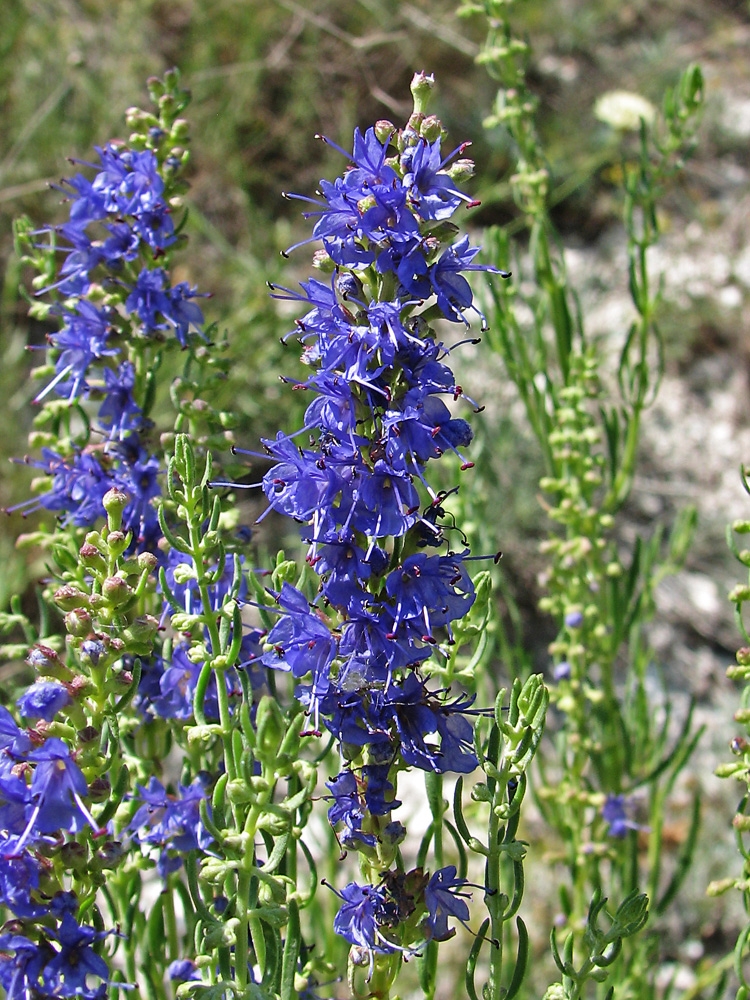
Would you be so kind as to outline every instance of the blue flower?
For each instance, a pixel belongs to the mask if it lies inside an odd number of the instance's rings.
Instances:
[[[31,897],[39,888],[43,869],[41,863],[30,852],[20,845],[20,837],[0,835],[0,901],[21,919],[35,920],[47,913],[47,907]]]
[[[387,921],[387,894],[385,888],[368,885],[361,886],[351,882],[340,892],[335,893],[344,901],[334,920],[334,932],[341,935],[351,944],[363,949],[372,957],[373,953],[385,954],[398,950],[397,946],[383,935],[379,927]]]
[[[49,337],[51,345],[61,353],[55,364],[56,376],[35,399],[37,403],[54,387],[59,395],[66,395],[70,401],[89,389],[85,378],[93,361],[119,353],[119,348],[106,345],[111,331],[111,311],[106,308],[98,309],[86,300],[80,300],[77,304],[76,311],[62,310],[65,321],[63,329]]]
[[[21,695],[16,704],[22,716],[31,719],[42,719],[50,723],[61,709],[72,702],[70,694],[66,688],[59,683],[48,681],[37,681]]]
[[[137,785],[137,800],[142,803],[127,828],[137,843],[162,848],[157,868],[163,878],[181,866],[182,860],[180,856],[194,849],[205,850],[213,841],[200,817],[200,801],[206,798],[205,784],[198,779],[188,786],[178,784],[178,795],[168,794],[162,783],[152,776],[147,786]]]
[[[448,917],[453,916],[463,923],[469,920],[469,909],[463,897],[470,898],[459,890],[467,884],[465,879],[457,877],[457,868],[451,865],[434,872],[424,891],[424,901],[428,914],[424,922],[431,938],[437,941],[443,941],[455,935],[455,929],[448,929]]]
[[[28,760],[37,764],[31,782],[31,814],[28,818],[27,830],[21,838],[22,843],[34,831],[38,834],[55,833],[61,830],[78,831],[88,824],[97,833],[101,830],[83,801],[88,795],[88,788],[82,772],[73,759],[67,745],[58,737],[49,737],[43,746],[29,753]]]
[[[351,771],[345,770],[326,784],[333,796],[333,805],[328,808],[328,818],[332,827],[341,821],[347,829],[341,838],[342,846],[347,847],[359,842],[372,846],[376,844],[376,837],[372,834],[363,833],[361,827],[365,813],[360,796],[357,779]]]
[[[109,368],[104,369],[105,384],[103,391],[105,396],[98,413],[98,423],[108,429],[110,437],[121,440],[129,433],[138,430],[142,423],[142,411],[133,398],[132,394],[135,383],[135,370],[132,362],[123,362],[118,368],[116,372]]]
[[[621,794],[615,795],[609,794],[606,799],[601,811],[602,817],[608,825],[608,835],[618,839],[624,838],[629,830],[648,832],[648,827],[640,825],[633,820],[632,816],[633,804],[632,800]]]
[[[403,183],[409,190],[409,199],[415,210],[425,220],[443,220],[449,218],[463,201],[470,203],[470,198],[456,187],[450,176],[444,169],[448,162],[466,146],[458,147],[454,154],[443,160],[441,152],[441,140],[439,136],[432,145],[421,138],[416,145],[406,147],[401,158],[401,163],[404,173]]]
[[[54,991],[55,995],[67,997],[97,998],[102,995],[99,986],[94,991],[87,983],[87,976],[94,976],[108,983],[109,971],[106,961],[92,949],[92,944],[108,936],[113,931],[97,931],[92,927],[84,925],[79,926],[75,917],[69,912],[65,912],[57,930],[50,933],[61,949],[46,965],[43,972],[43,980],[46,991]]]
[[[53,954],[51,947],[45,942],[38,944],[23,935],[10,932],[0,935],[0,982],[6,993],[7,1000],[29,1000],[29,997],[37,995],[42,986],[40,980],[43,969]]]
[[[3,753],[11,758],[22,758],[31,750],[32,744],[28,733],[21,730],[9,711],[4,706],[0,705],[0,749]],[[41,652],[41,647],[37,647],[37,652]]]

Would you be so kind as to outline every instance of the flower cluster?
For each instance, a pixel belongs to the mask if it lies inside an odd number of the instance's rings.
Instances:
[[[131,498],[124,517],[125,528],[134,533],[134,549],[154,549],[160,536],[153,501],[161,492],[159,482],[160,462],[148,444],[153,387],[143,375],[164,343],[172,337],[183,348],[202,333],[203,314],[194,300],[199,294],[184,281],[172,286],[165,266],[169,249],[178,241],[172,213],[179,204],[182,185],[178,178],[187,155],[175,142],[185,134],[185,123],[177,119],[168,130],[153,124],[136,148],[115,141],[97,149],[98,163],[77,162],[95,173],[78,173],[61,184],[69,206],[68,222],[29,235],[49,234],[51,247],[65,259],[51,282],[43,273],[37,281],[38,295],[54,293],[56,301],[36,309],[41,317],[58,320],[60,329],[48,335],[49,364],[37,372],[48,380],[34,402],[52,404],[37,422],[42,426],[52,425],[41,459],[25,459],[45,474],[39,494],[18,508],[27,513],[43,508],[55,512],[78,527],[91,527],[103,514],[102,497],[114,486]],[[71,413],[84,414],[83,403],[88,412],[82,428],[71,423]],[[54,405],[55,396],[68,403],[64,411]],[[37,242],[31,252],[40,255],[47,248]],[[62,435],[59,413],[65,413]]]
[[[66,742],[52,735],[45,739],[41,725],[32,730],[21,730],[7,709],[0,707],[0,903],[14,915],[16,931],[0,934],[0,981],[10,997],[30,996],[34,990],[50,995],[76,995],[89,998],[104,996],[109,973],[105,961],[91,949],[91,943],[107,935],[77,920],[78,901],[74,894],[59,889],[51,896],[50,892],[56,881],[49,859],[59,852],[64,833],[75,834],[89,827],[99,841],[95,859],[99,872],[116,865],[117,847],[92,814],[88,803],[95,794]],[[70,697],[65,687],[51,682],[35,686],[18,700],[19,713],[30,719],[50,719]],[[87,973],[103,981],[94,989],[86,986]]]
[[[386,954],[403,949],[388,935],[391,929],[401,925],[419,926],[425,940],[445,941],[456,933],[448,927],[448,916],[454,917],[464,924],[469,919],[469,908],[460,889],[466,885],[466,880],[457,877],[457,868],[451,865],[437,871],[431,877],[418,868],[408,872],[389,872],[378,885],[361,886],[351,882],[338,894],[344,902],[334,922],[334,930],[367,956],[371,966],[375,953]]]
[[[329,820],[344,827],[342,841],[373,859],[374,869],[387,870],[405,830],[391,820],[397,771],[410,766],[433,772],[470,772],[478,765],[469,716],[473,700],[429,685],[429,659],[444,656],[453,638],[452,624],[466,616],[476,596],[467,568],[468,550],[452,551],[442,521],[445,495],[429,485],[427,468],[445,453],[457,454],[463,470],[471,466],[462,453],[473,437],[470,425],[449,408],[465,394],[447,363],[449,352],[430,324],[438,318],[466,326],[474,305],[466,271],[497,269],[472,263],[478,251],[448,220],[462,203],[473,204],[457,185],[471,173],[471,162],[443,156],[441,123],[421,110],[433,81],[421,73],[414,80],[415,112],[403,130],[385,121],[355,136],[349,169],[333,183],[321,181],[312,240],[323,241],[314,263],[328,279],[303,281],[300,292],[272,285],[273,296],[303,302],[306,312],[295,328],[312,375],[294,388],[314,394],[299,432],[263,442],[274,463],[261,485],[271,509],[300,521],[310,563],[319,577],[318,595],[312,606],[303,592],[287,582],[273,595],[281,614],[266,638],[262,664],[291,673],[302,682],[297,691],[317,731],[322,723],[335,735],[347,766],[329,786],[334,798]],[[354,944],[379,952],[397,947],[394,936],[384,937],[383,924],[393,928],[400,918],[376,887],[347,886],[337,928]],[[444,937],[447,908],[429,933]],[[347,907],[359,913],[355,931]],[[300,448],[293,439],[301,433],[308,444]]]
[[[181,641],[158,641],[159,630],[175,611],[201,611],[191,555],[169,549],[157,509],[165,480],[165,462],[149,417],[156,393],[153,375],[166,352],[204,343],[195,291],[185,283],[169,284],[170,250],[179,240],[172,216],[185,186],[178,176],[185,161],[185,122],[177,117],[182,92],[175,72],[167,84],[151,81],[161,94],[159,117],[132,109],[130,125],[138,126],[128,145],[113,142],[97,150],[99,162],[63,183],[70,218],[58,227],[20,232],[27,261],[36,267],[38,294],[53,295],[53,304],[33,306],[36,316],[59,320],[60,330],[48,336],[50,363],[36,372],[48,381],[34,401],[40,405],[33,442],[42,445],[42,457],[25,461],[42,472],[34,497],[19,507],[25,514],[43,507],[59,514],[54,534],[34,536],[52,543],[57,578],[45,595],[64,617],[65,651],[58,637],[34,644],[26,659],[37,678],[16,700],[18,722],[0,706],[0,903],[13,916],[0,937],[0,982],[10,997],[71,996],[104,998],[114,984],[102,953],[106,932],[94,899],[130,851],[134,866],[154,866],[165,881],[192,849],[204,850],[212,840],[199,815],[210,779],[187,771],[173,794],[159,779],[161,760],[150,760],[142,747],[170,738],[169,721],[191,719],[199,665],[190,648],[205,635],[200,623],[183,629]],[[242,588],[241,573],[225,572],[222,564],[208,593],[214,609]],[[238,645],[245,661],[257,656],[257,636],[241,634]],[[130,882],[124,901],[132,915],[137,905],[137,882]],[[242,689],[234,670],[219,681],[237,693]],[[141,784],[133,783],[125,758],[139,762]],[[208,715],[217,697],[214,677],[206,693]],[[161,592],[154,576],[159,564],[164,571]],[[44,232],[50,235],[48,247],[37,240]],[[148,724],[166,719],[158,732]],[[132,955],[139,943],[127,941]]]

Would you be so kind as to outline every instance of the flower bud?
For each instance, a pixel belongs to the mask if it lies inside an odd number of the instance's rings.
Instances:
[[[106,578],[102,585],[102,592],[109,604],[115,607],[121,606],[129,601],[134,592],[124,579],[118,576],[115,576]]]
[[[123,638],[128,646],[134,643],[139,644],[148,642],[153,639],[159,627],[159,621],[154,616],[148,615],[142,615],[135,619],[123,632]]]
[[[117,868],[125,857],[126,853],[122,844],[117,841],[107,841],[97,848],[96,853],[92,861],[92,867],[111,870]]]
[[[186,119],[178,118],[173,123],[171,131],[171,137],[173,142],[184,142],[187,138],[189,134],[189,125]]]
[[[128,546],[132,537],[130,533],[126,535],[122,532],[118,530],[111,530],[107,537],[107,546],[110,554],[115,558],[119,558]]]
[[[375,136],[383,145],[395,133],[396,129],[395,125],[390,120],[382,119],[375,122],[374,127]]]
[[[62,611],[72,611],[82,608],[87,608],[90,604],[90,599],[89,595],[81,591],[73,585],[68,584],[61,587],[57,590],[53,596],[53,600]]]
[[[175,582],[181,586],[197,578],[195,567],[187,563],[179,563],[174,569],[173,573]]]
[[[44,676],[56,676],[58,671],[62,664],[56,651],[44,645],[38,644],[31,648],[25,661],[33,667],[38,674]]]
[[[431,143],[441,136],[442,126],[438,117],[434,115],[429,115],[423,119],[420,125],[419,132],[422,138]]]
[[[75,841],[69,841],[60,847],[60,858],[65,869],[72,871],[83,871],[87,863],[87,850],[85,846]]]
[[[115,531],[119,530],[122,520],[122,514],[129,501],[128,495],[116,487],[112,487],[105,494],[103,498],[103,505],[108,516],[108,525],[111,531]]]
[[[148,570],[150,573],[157,567],[158,561],[154,554],[150,552],[142,552],[137,557],[137,564],[140,571]]]
[[[84,542],[80,549],[80,558],[83,565],[87,568],[102,571],[104,570],[106,565],[103,556],[96,546],[88,542]]]
[[[414,99],[414,109],[416,113],[424,114],[435,85],[435,80],[433,75],[428,75],[423,71],[416,72],[411,82],[410,87],[411,92]]]
[[[446,171],[452,180],[457,183],[462,183],[474,176],[475,170],[475,165],[474,161],[468,158],[462,158],[455,161]]]
[[[102,802],[109,798],[111,791],[111,784],[107,775],[101,775],[93,780],[88,787],[88,792],[89,796],[93,802]]]
[[[264,695],[258,704],[256,718],[257,745],[264,755],[275,756],[278,750],[285,731],[283,716],[276,700],[272,696]]]

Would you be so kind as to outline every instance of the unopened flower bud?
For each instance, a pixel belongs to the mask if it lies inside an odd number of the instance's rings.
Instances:
[[[150,552],[141,552],[137,558],[138,569],[142,571],[147,570],[151,572],[155,569],[158,564],[158,560],[154,554]]]
[[[82,564],[88,568],[99,570],[105,569],[105,562],[103,556],[96,546],[88,542],[84,542],[79,551],[80,557]]]
[[[118,530],[111,530],[107,537],[107,546],[110,554],[115,558],[121,556],[130,543],[130,534],[126,535],[122,532]]]
[[[56,651],[47,646],[39,645],[35,645],[29,652],[26,662],[33,667],[36,672],[41,675],[54,675],[61,664],[59,657]]]
[[[111,531],[119,530],[122,519],[122,514],[129,501],[128,495],[116,487],[112,487],[105,494],[102,502],[108,516],[108,525]]]
[[[86,867],[87,861],[87,850],[85,846],[75,841],[69,841],[60,847],[60,859],[66,870],[75,871],[81,871]]]
[[[102,585],[102,593],[110,604],[117,607],[122,605],[128,601],[134,592],[125,580],[117,576],[106,578]]]
[[[475,170],[475,165],[474,161],[468,158],[462,158],[457,160],[448,168],[447,172],[453,181],[457,182],[463,182],[473,177]]]
[[[159,621],[154,616],[148,615],[143,615],[135,619],[123,632],[123,637],[127,644],[148,642],[155,634],[159,627]]]
[[[384,144],[393,134],[396,130],[395,126],[391,121],[384,119],[380,119],[374,125],[374,131],[378,141]]]
[[[92,801],[97,802],[105,801],[110,795],[111,791],[111,783],[105,774],[94,779],[88,786],[88,794]]]
[[[99,639],[88,639],[83,642],[81,648],[81,654],[83,659],[88,659],[92,665],[97,666],[105,652],[104,644]]]
[[[414,99],[414,109],[416,113],[424,114],[430,99],[432,91],[435,85],[435,80],[433,75],[428,75],[423,71],[415,73],[410,85],[411,92]]]
[[[422,120],[419,131],[422,138],[431,143],[441,136],[442,126],[438,117],[434,115],[429,115]]]
[[[334,262],[328,253],[324,249],[319,249],[313,254],[312,265],[315,269],[319,270],[327,274],[331,274],[335,271],[335,266]]]
[[[101,869],[113,869],[117,868],[125,856],[125,850],[122,844],[117,841],[107,841],[97,848],[96,852],[91,865]]]
[[[64,585],[55,592],[53,599],[57,606],[64,611],[72,611],[82,608],[88,607],[90,603],[90,599],[89,595],[81,591],[76,587],[72,585]]]

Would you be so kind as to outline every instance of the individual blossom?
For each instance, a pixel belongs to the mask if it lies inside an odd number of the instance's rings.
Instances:
[[[103,957],[95,952],[92,945],[110,935],[113,931],[97,931],[92,927],[78,924],[76,917],[69,910],[64,912],[58,928],[49,934],[60,948],[44,967],[42,977],[45,989],[55,995],[95,999],[104,995],[100,987],[92,988],[87,981],[89,976],[99,978],[106,987],[109,979],[109,969]]]
[[[448,917],[454,917],[464,924],[469,920],[469,909],[465,899],[471,897],[460,891],[467,883],[466,879],[457,877],[456,866],[450,865],[435,872],[429,880],[424,890],[424,903],[428,912],[424,922],[425,926],[433,940],[440,941],[446,940],[455,934],[455,929],[448,929]]]
[[[16,703],[21,715],[28,719],[42,719],[47,722],[51,721],[60,710],[72,702],[71,696],[66,687],[58,683],[49,681],[37,681],[26,690],[19,698]]]
[[[606,798],[601,810],[602,817],[608,825],[608,835],[618,839],[624,838],[629,830],[640,831],[648,831],[648,827],[640,825],[633,819],[634,803],[632,799],[620,794],[614,795],[610,794]]]
[[[97,835],[102,831],[83,800],[88,796],[88,788],[83,774],[64,741],[56,737],[49,737],[41,747],[30,752],[27,759],[36,765],[30,786],[31,806],[26,829],[20,839],[18,847],[34,835],[52,833],[62,830],[78,831],[88,824]]]

